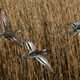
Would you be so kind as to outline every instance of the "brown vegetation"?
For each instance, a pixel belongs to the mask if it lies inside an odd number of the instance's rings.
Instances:
[[[72,37],[74,38],[69,41],[71,35],[68,34],[66,35],[67,32],[73,30],[67,24],[71,22],[76,21],[80,19],[80,2],[79,0],[75,1],[77,0],[0,0],[0,7],[5,9],[7,13],[8,14],[12,25],[12,28],[14,31],[20,28],[21,32],[16,34],[18,37],[26,39],[29,39],[35,42],[38,49],[48,48],[52,51],[48,53],[47,58],[50,63],[52,67],[54,72],[52,73],[46,69],[36,61],[32,60],[27,60],[22,64],[20,59],[16,57],[18,56],[16,55],[20,55],[24,54],[25,50],[17,45],[9,41],[4,38],[0,38],[0,80],[80,80],[80,37],[78,36]]]

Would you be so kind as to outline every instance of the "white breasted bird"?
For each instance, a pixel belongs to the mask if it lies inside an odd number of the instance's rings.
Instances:
[[[53,72],[53,68],[52,70],[51,66],[46,58],[41,55],[40,53],[46,53],[47,51],[48,50],[44,49],[41,51],[37,50],[36,46],[30,41],[28,41],[25,43],[27,48],[28,48],[29,53],[27,54],[26,52],[23,56],[23,59],[30,58],[36,59],[36,60],[47,68],[51,71]]]

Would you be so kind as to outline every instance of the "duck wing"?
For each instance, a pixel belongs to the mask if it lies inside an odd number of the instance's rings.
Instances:
[[[36,47],[31,41],[27,41],[26,44],[27,49],[28,47],[29,52],[33,52],[36,51],[37,48]]]
[[[37,55],[33,57],[39,62],[50,70],[53,71],[53,68],[52,70],[51,66],[46,58],[41,55]]]
[[[10,31],[11,33],[12,30],[10,21],[8,15],[7,15],[5,10],[1,9],[0,10],[0,22],[1,20],[3,27],[2,25],[3,29],[4,32],[9,32]]]

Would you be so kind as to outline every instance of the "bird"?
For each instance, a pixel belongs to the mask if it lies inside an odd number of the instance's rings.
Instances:
[[[15,34],[12,30],[10,21],[7,14],[6,15],[6,11],[2,9],[0,9],[0,24],[3,29],[3,31],[4,32],[0,33],[0,36],[4,36],[6,38],[10,40],[17,40],[15,38]]]
[[[53,70],[47,59],[40,54],[41,53],[46,53],[47,51],[47,49],[42,49],[44,50],[40,51],[36,48],[35,44],[32,44],[34,43],[30,41],[26,41],[25,44],[28,50],[28,55],[26,52],[22,57],[23,59],[27,59],[26,58],[30,59],[31,58],[36,60],[48,69],[52,72],[53,72]]]
[[[12,28],[10,20],[5,10],[1,9],[0,10],[0,24],[3,30],[0,34],[1,38],[3,36],[7,39],[18,44],[18,45],[23,46],[23,44],[20,39],[16,36],[16,32],[20,30],[13,31]]]
[[[75,21],[77,22],[71,23],[71,25],[73,28],[74,32],[76,32],[80,33],[80,21]]]
[[[71,35],[69,40],[74,39],[72,38],[78,35],[79,37],[80,33],[80,21],[75,21],[77,22],[72,22],[67,25],[70,25],[72,27],[73,31],[70,31],[66,33],[68,34],[69,33]]]
[[[80,33],[80,21],[75,21],[77,22],[74,22],[70,24],[73,29],[73,30],[74,31],[70,32],[72,36],[71,35],[71,39],[76,36],[78,35],[79,37]]]

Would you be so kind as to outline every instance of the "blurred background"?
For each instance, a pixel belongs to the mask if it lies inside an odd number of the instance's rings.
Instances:
[[[10,19],[13,31],[20,30],[20,32],[17,32],[16,35],[17,36],[21,39],[29,39],[34,42],[39,50],[41,50],[44,48],[50,49],[51,51],[45,56],[48,60],[53,69],[53,73],[48,70],[36,61],[32,59],[28,60],[27,60],[22,64],[20,58],[17,58],[17,55],[22,55],[24,54],[26,50],[19,46],[15,44],[4,38],[0,38],[0,80],[80,80],[80,36],[76,36],[71,39],[70,39],[72,35],[71,35],[68,33],[73,31],[70,25],[68,25],[66,24],[80,20],[80,0],[39,0],[0,0],[0,8],[5,9],[9,18]]]

